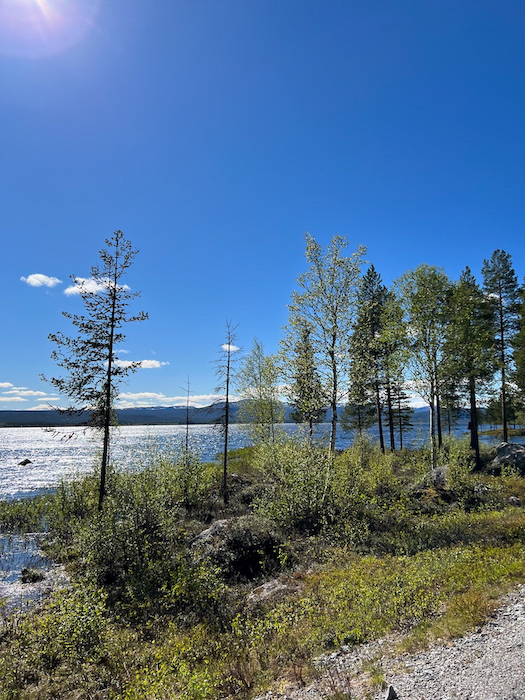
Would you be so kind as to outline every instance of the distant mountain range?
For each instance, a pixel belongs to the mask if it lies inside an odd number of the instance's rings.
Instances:
[[[89,413],[85,412],[75,415],[70,415],[53,410],[21,411],[0,411],[0,427],[56,427],[85,425],[89,417]],[[176,406],[166,407],[160,406],[158,407],[143,407],[120,409],[116,411],[119,425],[184,425],[186,421],[186,406]],[[190,407],[189,420],[190,424],[208,424],[216,422],[220,419],[224,409],[224,403],[218,403],[204,407]],[[232,423],[236,422],[240,402],[231,402],[230,407],[230,417]],[[290,421],[291,407],[285,405],[285,421]]]
[[[56,427],[85,425],[89,417],[88,411],[78,415],[68,415],[54,410],[20,411],[0,411],[0,427]],[[175,406],[167,407],[159,406],[157,407],[143,407],[120,409],[116,411],[119,425],[184,425],[186,421],[186,406]],[[208,424],[217,422],[220,418],[224,409],[224,402],[204,407],[190,407],[189,420],[190,424]],[[235,423],[241,402],[232,402],[230,406],[231,410],[231,422]],[[285,422],[292,422],[290,416],[293,409],[287,405],[283,405],[285,413]],[[420,416],[428,413],[428,407],[415,409],[415,414]],[[325,422],[331,422],[331,411],[327,410]]]

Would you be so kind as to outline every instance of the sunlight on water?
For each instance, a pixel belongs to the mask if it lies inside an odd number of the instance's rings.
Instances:
[[[0,498],[17,498],[35,495],[43,490],[55,487],[63,480],[77,474],[86,474],[97,468],[97,458],[100,446],[100,435],[80,428],[61,429],[55,432],[39,428],[0,428]],[[123,426],[114,429],[111,461],[121,469],[140,469],[148,460],[149,455],[155,452],[172,453],[182,449],[185,441],[185,426]],[[214,461],[222,451],[223,438],[216,425],[190,425],[189,438],[192,449],[198,451],[203,461]],[[420,446],[427,441],[428,428],[426,421],[414,421],[414,427],[405,437],[405,445]],[[250,444],[249,436],[243,426],[232,425],[230,429],[230,449]],[[352,443],[352,435],[339,431],[336,445],[337,449],[345,449]],[[323,424],[316,427],[317,436],[321,439],[328,436],[330,425]],[[464,434],[467,427],[466,421],[462,421],[454,431],[459,435]],[[288,434],[298,433],[297,425],[282,426]],[[26,460],[31,460],[27,465],[20,464]]]
[[[77,474],[87,474],[96,468],[100,445],[100,434],[80,428],[60,429],[54,432],[40,428],[0,428],[0,498],[25,497],[35,495],[43,490],[55,487],[63,480]],[[185,439],[185,426],[124,426],[113,430],[111,461],[121,468],[140,468],[152,451],[175,452],[182,449]],[[198,451],[203,461],[213,461],[221,450],[222,444],[221,432],[215,427],[207,425],[191,425],[189,431],[191,448]],[[249,437],[237,426],[231,426],[230,445],[233,449],[247,444]],[[31,463],[23,464],[28,459]]]

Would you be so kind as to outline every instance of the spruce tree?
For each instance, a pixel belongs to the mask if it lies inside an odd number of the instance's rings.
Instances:
[[[291,417],[294,422],[306,424],[308,428],[309,442],[313,440],[313,425],[322,422],[325,416],[328,399],[323,389],[320,373],[317,368],[314,348],[311,339],[311,329],[307,323],[301,323],[288,329],[288,333],[281,341],[280,361],[285,384],[285,393],[289,402],[293,409]]]
[[[407,329],[403,319],[403,310],[396,295],[392,290],[388,290],[385,295],[380,318],[381,330],[379,339],[384,377],[384,392],[390,436],[390,444],[391,450],[395,450],[395,431],[399,430],[400,443],[402,448],[402,431],[410,426],[411,409],[407,409],[407,396],[404,390],[404,373],[407,360]]]
[[[121,281],[137,253],[121,231],[117,230],[105,241],[106,247],[99,252],[101,264],[91,268],[91,279],[72,277],[85,308],[85,315],[78,315],[62,312],[78,330],[74,338],[60,333],[48,335],[56,347],[51,356],[59,366],[65,370],[65,376],[51,378],[47,380],[62,394],[71,398],[72,406],[66,410],[70,412],[90,411],[90,424],[102,431],[103,437],[98,507],[102,510],[106,489],[106,474],[109,457],[110,437],[110,427],[115,414],[114,408],[119,392],[119,386],[126,376],[140,367],[140,362],[121,363],[116,356],[116,350],[124,341],[126,337],[122,330],[124,324],[147,319],[147,314],[143,312],[131,316],[128,311],[131,301],[140,294],[131,290]]]
[[[355,360],[352,364],[349,381],[348,401],[343,410],[340,417],[341,426],[344,431],[356,431],[358,435],[362,434],[376,422],[376,406],[374,402],[374,397],[367,382],[363,381],[364,376],[360,371],[358,364]]]

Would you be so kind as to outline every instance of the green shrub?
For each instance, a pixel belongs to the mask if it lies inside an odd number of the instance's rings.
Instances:
[[[264,497],[259,499],[255,509],[284,526],[312,532],[318,531],[330,521],[332,514],[333,458],[326,448],[309,444],[305,439],[283,439],[277,443],[265,443],[256,447],[254,461],[260,471],[268,475],[272,481],[272,486]]]
[[[20,579],[21,583],[35,583],[41,581],[45,579],[45,573],[40,569],[30,568],[24,567],[21,571]]]
[[[0,529],[12,532],[34,532],[46,530],[46,516],[51,503],[54,497],[50,493],[32,498],[5,500],[0,500]]]
[[[76,662],[100,658],[104,651],[104,637],[108,624],[106,606],[106,595],[99,589],[87,586],[77,586],[70,590],[58,591],[50,598],[37,622],[37,631],[39,639],[39,653],[45,666],[54,667],[63,659]]]

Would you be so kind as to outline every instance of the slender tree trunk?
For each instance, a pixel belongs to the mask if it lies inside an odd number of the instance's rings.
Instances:
[[[225,406],[224,441],[223,464],[223,471],[222,488],[224,505],[228,504],[227,473],[228,449],[229,414],[229,394],[230,372],[230,359],[231,353],[228,349],[227,354],[226,385],[225,388]],[[229,336],[228,338],[228,344],[231,344]]]
[[[272,443],[275,443],[275,439],[274,420],[274,412],[273,397],[270,397],[270,421],[271,439]]]
[[[379,432],[380,447],[383,453],[385,452],[384,440],[383,431],[381,409],[380,394],[378,373],[377,370],[377,365],[375,371],[375,388],[376,408],[376,412],[378,424]]]
[[[435,367],[435,383],[436,405],[436,416],[438,439],[438,447],[441,449],[443,446],[442,434],[441,413],[440,390],[437,368]]]
[[[478,425],[478,421],[476,401],[476,393],[475,378],[470,375],[469,380],[470,417],[470,448],[475,452],[475,471],[481,471],[481,462],[479,446]]]
[[[400,446],[400,450],[404,449],[403,448],[403,420],[402,413],[401,398],[399,394],[398,397],[398,414],[399,430]]]
[[[435,392],[434,379],[432,376],[430,391],[430,415],[429,413],[430,425],[429,427],[430,437],[431,465],[434,469],[436,465],[436,451],[435,428]]]
[[[187,378],[187,390],[186,413],[186,421],[185,444],[185,448],[186,456],[188,455],[189,447],[189,406],[190,386],[189,375]]]
[[[103,503],[106,493],[106,479],[108,458],[109,454],[110,430],[112,404],[111,400],[113,353],[117,291],[117,270],[118,252],[115,257],[115,275],[113,280],[111,312],[109,325],[110,331],[105,392],[103,448],[101,464],[101,470],[99,492],[98,510],[102,512]]]
[[[502,422],[503,438],[503,442],[508,442],[507,408],[506,389],[506,379],[504,359],[504,354],[503,339],[502,337],[501,348],[501,410]]]
[[[332,368],[332,391],[331,400],[332,418],[331,423],[330,446],[330,450],[332,454],[335,454],[335,448],[338,416],[337,415],[337,404],[338,386],[337,365],[335,355],[335,351],[332,346],[330,353]]]
[[[395,451],[395,441],[394,428],[393,411],[391,393],[391,388],[389,374],[387,370],[386,377],[387,405],[388,415],[388,419],[390,438],[390,447],[391,451]]]

